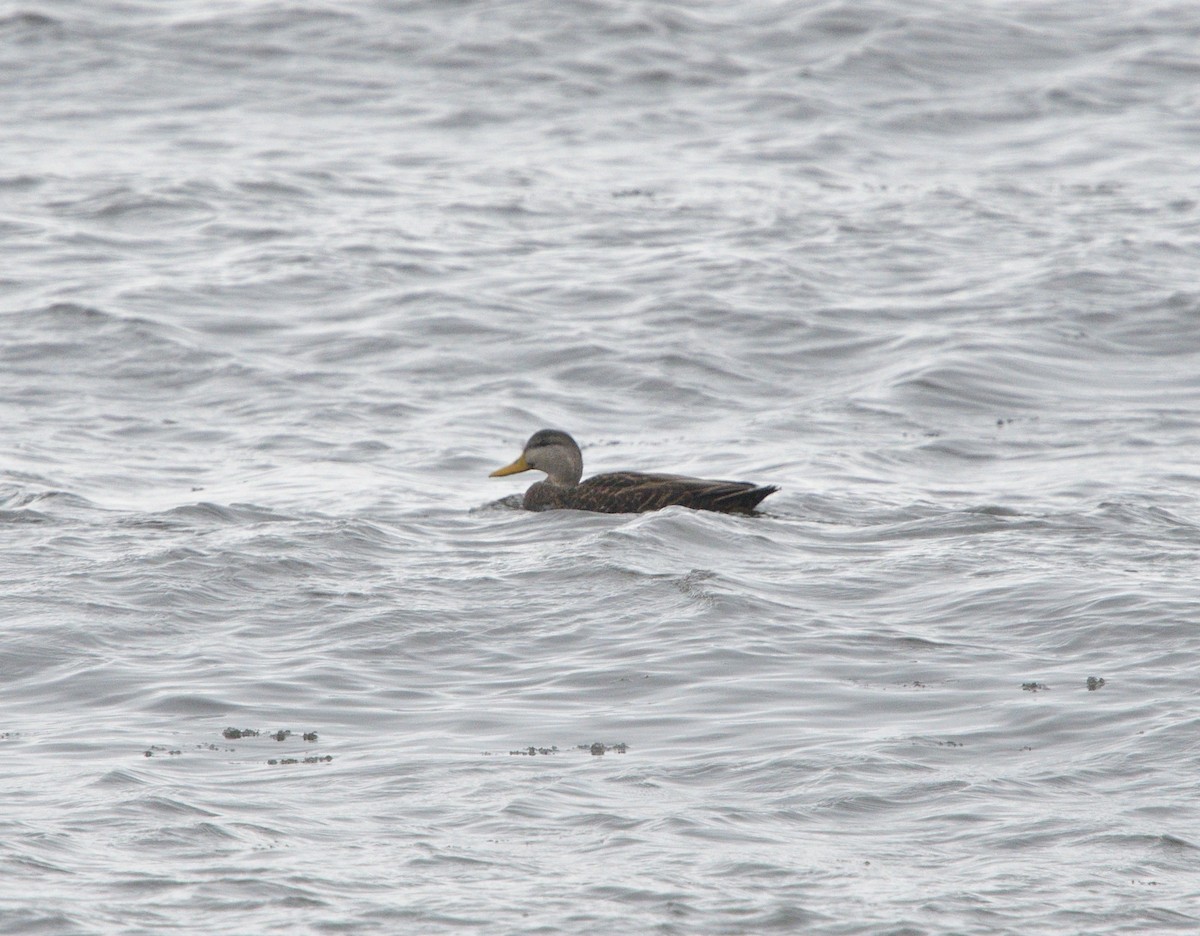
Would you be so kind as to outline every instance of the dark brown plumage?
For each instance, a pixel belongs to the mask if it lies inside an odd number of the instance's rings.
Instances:
[[[633,513],[657,510],[671,505],[729,513],[752,513],[763,499],[779,489],[774,486],[760,486],[745,482],[708,480],[675,475],[625,471],[598,475],[581,482],[582,456],[578,446],[568,434],[557,430],[541,430],[531,437],[520,457],[510,465],[493,472],[491,476],[502,476],[533,469],[547,472],[547,479],[534,484],[526,492],[522,506],[529,510],[572,509],[611,513]]]

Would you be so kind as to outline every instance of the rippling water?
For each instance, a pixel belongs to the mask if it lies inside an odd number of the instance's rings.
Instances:
[[[623,3],[33,3],[0,14],[0,236],[0,415],[5,443],[0,461],[0,929],[10,933],[485,932],[821,933],[1192,932],[1200,922],[1198,494],[1200,490],[1200,209],[1196,192],[1200,20],[1192,3]],[[781,485],[756,518],[669,510],[630,517],[511,509],[528,476],[488,479],[543,425],[572,431],[592,472],[636,467]]]

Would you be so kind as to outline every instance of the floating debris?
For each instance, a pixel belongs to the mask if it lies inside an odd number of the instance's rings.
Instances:
[[[1093,676],[1089,676],[1086,681],[1086,686],[1088,691],[1095,691],[1104,686],[1106,682],[1104,678],[1098,678]]]
[[[177,756],[182,754],[181,750],[175,749],[171,749],[158,745],[153,745],[142,753],[145,758],[153,757],[155,753],[164,753],[170,756]]]
[[[594,756],[600,756],[611,751],[611,752],[623,754],[627,752],[627,745],[623,742],[610,745],[606,745],[600,742],[596,742],[589,745],[584,744],[577,746],[583,750],[587,750]]]
[[[229,740],[257,737],[261,736],[261,731],[257,729],[226,727],[222,733],[223,737]],[[271,733],[267,736],[278,742],[282,742],[292,736],[293,732],[289,729],[280,729]],[[306,731],[301,734],[304,741],[312,742],[318,740],[318,733],[314,731]]]
[[[1035,692],[1050,689],[1048,685],[1037,682],[1026,682],[1022,684],[1021,688],[1026,691]]]
[[[267,765],[291,765],[303,763],[306,764],[327,763],[333,760],[332,754],[322,756],[310,756],[300,759],[296,758],[268,759]]]
[[[575,749],[588,752],[594,755],[602,755],[608,752],[625,754],[629,748],[625,743],[607,744],[596,742],[591,744],[581,744],[575,745]],[[549,747],[541,747],[531,746],[521,749],[508,751],[509,756],[524,756],[551,755],[561,753],[556,744]],[[481,753],[485,756],[493,756],[498,753],[503,753],[486,750]]]

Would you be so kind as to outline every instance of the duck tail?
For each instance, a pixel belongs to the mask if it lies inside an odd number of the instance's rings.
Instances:
[[[715,509],[727,512],[737,512],[752,513],[765,498],[779,490],[778,486],[770,485],[749,487],[741,490],[732,491],[719,497]]]

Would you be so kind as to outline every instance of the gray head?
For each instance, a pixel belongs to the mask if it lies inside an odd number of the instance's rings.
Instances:
[[[576,485],[582,477],[582,456],[576,441],[568,434],[558,430],[544,429],[535,433],[528,441],[521,456],[513,463],[491,473],[491,477],[504,476],[532,469],[545,472],[550,482],[569,487]]]

